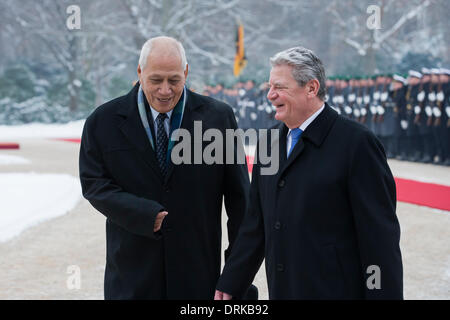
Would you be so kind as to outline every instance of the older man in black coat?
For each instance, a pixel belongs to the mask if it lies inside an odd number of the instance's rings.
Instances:
[[[211,299],[220,273],[221,255],[221,215],[223,198],[228,217],[228,235],[230,244],[225,253],[227,257],[235,239],[247,205],[249,182],[246,164],[199,164],[192,159],[177,165],[173,165],[171,152],[178,145],[172,138],[176,129],[181,128],[192,134],[191,146],[198,142],[205,129],[214,128],[225,134],[225,129],[237,129],[234,114],[229,106],[216,100],[193,93],[185,88],[188,66],[182,45],[174,39],[165,37],[150,39],[142,49],[138,69],[139,81],[129,93],[98,107],[86,121],[82,138],[80,154],[80,176],[83,194],[97,210],[106,216],[107,251],[104,290],[106,299]],[[194,136],[194,121],[201,125],[200,136]],[[182,150],[192,154],[192,150]]]
[[[271,59],[272,66],[268,98],[276,108],[276,119],[284,122],[278,126],[279,139],[268,147],[279,148],[280,170],[274,175],[263,175],[259,163],[254,166],[250,196],[250,204],[231,255],[227,261],[217,287],[215,299],[227,299],[240,294],[251,282],[265,257],[269,294],[270,299],[403,299],[401,252],[399,246],[400,230],[395,211],[396,205],[396,192],[394,179],[388,166],[382,145],[368,129],[352,120],[340,116],[324,102],[325,92],[325,74],[321,61],[309,50],[299,46],[279,53]]]

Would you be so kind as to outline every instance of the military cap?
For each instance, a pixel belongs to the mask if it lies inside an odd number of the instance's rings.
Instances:
[[[413,70],[409,70],[408,73],[409,77],[411,77],[420,78],[418,79],[422,78],[422,74],[420,72]]]

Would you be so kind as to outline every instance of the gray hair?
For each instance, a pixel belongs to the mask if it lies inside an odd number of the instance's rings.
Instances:
[[[305,86],[309,81],[315,79],[319,82],[320,86],[317,96],[322,100],[325,100],[326,90],[325,82],[326,78],[324,68],[320,59],[311,50],[298,46],[280,52],[274,55],[270,60],[272,67],[280,65],[288,65],[293,67],[292,71],[292,75],[299,85],[301,87]]]
[[[187,65],[187,61],[185,51],[183,45],[179,41],[174,38],[168,37],[156,37],[150,39],[145,42],[142,48],[140,53],[139,64],[142,70],[143,69],[144,69],[147,62],[148,57],[152,49],[154,41],[160,39],[164,39],[173,41],[176,47],[181,58],[181,63],[183,70],[186,70]]]

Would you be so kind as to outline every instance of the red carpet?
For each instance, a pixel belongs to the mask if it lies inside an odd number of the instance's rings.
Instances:
[[[397,193],[397,201],[404,202],[450,211],[450,187],[431,183],[427,183],[411,180],[399,178],[395,178]],[[249,172],[252,173],[253,161],[254,156],[247,156],[247,160]]]
[[[19,144],[15,143],[8,143],[0,142],[0,149],[18,149],[20,148]]]
[[[450,211],[450,187],[431,183],[427,183],[399,178],[395,178],[397,190],[397,201],[406,202],[444,210]]]
[[[450,211],[450,187],[431,183],[427,183],[411,180],[399,178],[395,178],[397,193],[397,201],[404,202]],[[247,156],[248,170],[250,174],[252,171],[254,156]],[[59,140],[80,143],[80,139],[56,139]]]

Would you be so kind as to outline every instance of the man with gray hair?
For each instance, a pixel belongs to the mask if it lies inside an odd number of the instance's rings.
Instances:
[[[195,138],[202,138],[203,132],[194,136],[194,121],[201,122],[203,131],[210,129],[220,130],[224,137],[227,129],[237,129],[235,117],[231,108],[224,103],[192,92],[185,87],[188,67],[183,46],[174,38],[158,37],[149,40],[143,46],[137,70],[139,81],[128,94],[108,102],[96,109],[86,121],[82,137],[79,166],[83,196],[100,212],[106,216],[106,266],[104,284],[105,299],[209,299],[213,296],[221,265],[222,221],[222,200],[228,216],[227,228],[230,247],[224,252],[227,259],[234,242],[247,205],[249,182],[246,164],[199,164],[183,163],[179,165],[172,163],[171,151],[178,145],[172,138],[178,128],[189,132]],[[237,141],[232,147],[238,149]]]
[[[400,229],[396,213],[396,188],[382,145],[366,127],[352,120],[340,116],[325,101],[325,72],[321,62],[312,51],[301,47],[295,47],[276,54],[271,60],[270,87],[267,97],[276,108],[275,118],[283,122],[277,126],[280,139],[267,148],[280,148],[280,169],[277,174],[270,176],[260,174],[263,165],[256,163],[253,168],[249,207],[241,227],[230,257],[226,262],[216,289],[215,299],[229,299],[242,293],[252,281],[264,258],[270,299],[403,299],[402,262],[399,244]],[[258,147],[267,142],[260,141]]]

